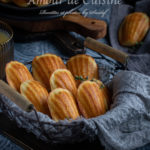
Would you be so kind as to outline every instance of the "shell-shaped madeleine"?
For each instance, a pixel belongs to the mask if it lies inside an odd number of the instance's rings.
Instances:
[[[12,1],[10,0],[0,0],[0,2],[6,3],[10,3]]]
[[[20,7],[28,7],[30,5],[30,1],[28,0],[12,0],[13,3]]]
[[[37,56],[35,57],[32,63],[32,67],[33,77],[38,81],[42,83],[47,89],[48,90],[50,90],[50,87],[49,80],[53,72],[58,69],[65,69],[66,67],[61,58],[53,54],[43,54],[45,55]]]
[[[107,87],[107,86],[104,85],[102,81],[95,79],[93,79],[93,82],[97,83],[100,89],[100,91],[103,96],[104,101],[106,110],[108,110],[112,101],[110,92]]]
[[[33,104],[37,111],[39,111],[45,114],[50,115],[50,114],[47,101],[48,101],[48,91],[37,81],[31,80],[33,81],[29,80],[21,84],[20,88],[21,94],[22,95],[26,98]]]
[[[51,75],[50,82],[51,90],[53,90],[57,88],[61,88],[69,90],[76,98],[77,90],[76,83],[74,78],[70,71],[66,69],[58,69]]]
[[[44,6],[50,4],[52,0],[37,0],[33,1],[36,2],[34,4],[39,7],[42,6]]]
[[[20,87],[21,83],[22,83],[28,80],[33,80],[33,78],[31,74],[28,70],[26,66],[19,62],[15,61],[12,61],[7,64],[5,69],[6,73],[6,78],[9,85],[13,88],[19,92],[20,92]]]
[[[90,118],[98,116],[104,114],[106,111],[105,102],[103,96],[103,95],[100,90],[100,88],[97,83],[90,81],[86,81],[82,83],[81,83],[78,89],[77,94],[77,100],[79,107],[80,110],[82,114],[85,118]]]
[[[60,88],[58,88],[54,90],[49,94],[48,100],[48,104],[51,114],[52,117],[55,121],[67,119],[75,119],[80,116],[79,115],[79,114],[75,100],[73,96],[68,90]]]
[[[149,18],[145,13],[139,12],[135,12],[133,13],[132,13],[127,16],[126,16],[121,25],[119,29],[119,41],[121,45],[126,46],[133,46],[137,44],[142,41],[146,34],[149,29]]]
[[[88,80],[94,79],[92,78],[98,79],[98,66],[95,61],[92,57],[84,54],[81,54],[74,56],[70,58],[67,62],[67,67],[71,72],[76,79],[77,83],[78,86],[80,84],[82,79],[83,79],[83,80],[88,78]],[[80,81],[80,77],[82,78]]]

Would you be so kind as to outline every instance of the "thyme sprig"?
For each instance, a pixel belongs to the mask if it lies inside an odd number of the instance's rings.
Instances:
[[[75,80],[84,81],[88,80],[88,76],[85,78],[84,78],[81,76],[75,76]],[[94,78],[89,81],[96,82],[98,85],[98,80],[97,80]],[[104,84],[101,84],[100,87],[100,89],[103,89],[105,87]]]
[[[85,81],[88,80],[88,77],[84,78],[81,76],[75,76],[75,80]]]
[[[101,84],[100,87],[100,89],[103,89],[105,87],[104,84]]]
[[[138,48],[139,50],[139,47],[143,45],[143,42],[137,42],[134,46],[130,47],[129,52],[134,53]]]

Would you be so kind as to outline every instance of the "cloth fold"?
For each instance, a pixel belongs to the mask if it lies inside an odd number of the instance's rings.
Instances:
[[[111,88],[113,91],[113,97],[114,103],[112,106],[111,110],[103,116],[94,119],[96,126],[97,126],[98,134],[100,141],[108,148],[106,149],[115,150],[127,150],[134,149],[150,142],[150,125],[149,127],[150,121],[150,116],[149,112],[150,102],[150,77],[134,72],[123,71],[123,72],[118,73],[113,80],[111,84]]]

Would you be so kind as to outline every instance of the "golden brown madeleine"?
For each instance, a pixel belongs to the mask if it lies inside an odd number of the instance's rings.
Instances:
[[[10,3],[12,1],[10,0],[0,0],[0,2],[6,3]]]
[[[102,95],[103,95],[104,100],[106,109],[107,111],[109,109],[111,102],[111,95],[107,87],[108,86],[105,86],[102,82],[102,81],[95,79],[92,80],[92,81],[98,84],[99,87]]]
[[[51,3],[51,0],[35,0],[34,3],[35,5],[40,7],[41,6],[47,5]]]
[[[11,87],[15,89],[19,92],[20,92],[20,87],[21,83],[22,83],[28,80],[33,80],[33,78],[31,74],[28,70],[26,66],[19,62],[16,61],[12,61],[7,64],[5,69],[6,73],[6,78],[8,83]]]
[[[26,98],[33,104],[37,111],[39,111],[45,114],[50,115],[50,111],[49,110],[47,100],[48,102],[48,93],[46,89],[37,81],[31,80],[29,80],[21,84],[20,90],[22,95]]]
[[[50,82],[51,90],[53,90],[57,88],[61,88],[69,90],[74,96],[75,97],[76,97],[77,91],[76,83],[74,78],[70,71],[66,69],[58,69],[51,75]]]
[[[49,80],[53,72],[58,69],[65,69],[66,67],[61,58],[53,54],[43,54],[45,55],[37,56],[35,57],[32,63],[32,67],[33,77],[38,81],[42,83],[47,89],[48,90],[50,90],[50,87]]]
[[[29,1],[31,0],[12,0],[13,3],[20,7],[27,7],[31,4],[30,3]]]
[[[126,16],[121,25],[119,29],[119,41],[121,45],[126,46],[133,46],[137,44],[142,41],[149,29],[149,18],[145,13],[139,12],[136,12],[132,13],[127,16]]]
[[[54,90],[49,94],[48,100],[48,104],[51,114],[52,117],[55,121],[67,119],[77,119],[78,116],[79,118],[79,114],[76,103],[75,104],[75,100],[73,96],[68,90],[60,88],[58,88]]]
[[[87,79],[88,77],[88,80],[94,79],[92,78],[98,79],[98,66],[95,61],[93,57],[84,54],[80,54],[75,56],[74,56],[70,58],[67,62],[67,67],[71,72],[76,79],[77,86],[82,82],[80,81]]]
[[[98,116],[104,114],[106,111],[105,103],[102,92],[101,93],[100,88],[97,83],[90,81],[83,81],[85,82],[81,83],[78,89],[77,94],[77,100],[80,110],[82,114],[85,118],[90,118]]]

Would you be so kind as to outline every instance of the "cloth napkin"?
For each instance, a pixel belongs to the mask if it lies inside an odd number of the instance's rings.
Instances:
[[[36,116],[34,112],[28,113],[22,110],[8,99],[0,94],[1,101],[0,105],[1,109],[12,119],[16,121],[19,127],[25,128],[27,131],[32,132],[39,138],[46,142],[55,143],[64,143],[62,144],[71,143],[81,142],[88,138],[92,142],[97,136],[100,143],[108,150],[129,150],[141,147],[150,142],[150,106],[150,77],[136,72],[128,71],[122,71],[115,76],[111,82],[109,87],[113,92],[113,104],[110,110],[104,115],[89,119],[80,118],[74,121],[68,121],[66,120],[58,122],[51,120],[48,116],[38,112],[39,118],[42,124],[43,129],[38,122]]]
[[[150,10],[149,12],[150,5],[150,1],[148,0],[138,0],[134,6],[126,4],[118,5],[114,5],[112,8],[111,18],[110,21],[109,32],[110,42],[112,46],[113,47],[117,49],[125,52],[129,54],[130,57],[128,65],[129,70],[133,70],[138,72],[143,73],[147,75],[150,75],[150,32],[148,32],[144,40],[142,45],[136,48],[130,48],[124,47],[119,44],[118,37],[118,32],[120,25],[122,22],[125,16],[126,16],[130,13],[137,11],[139,12],[143,12],[150,16]]]

